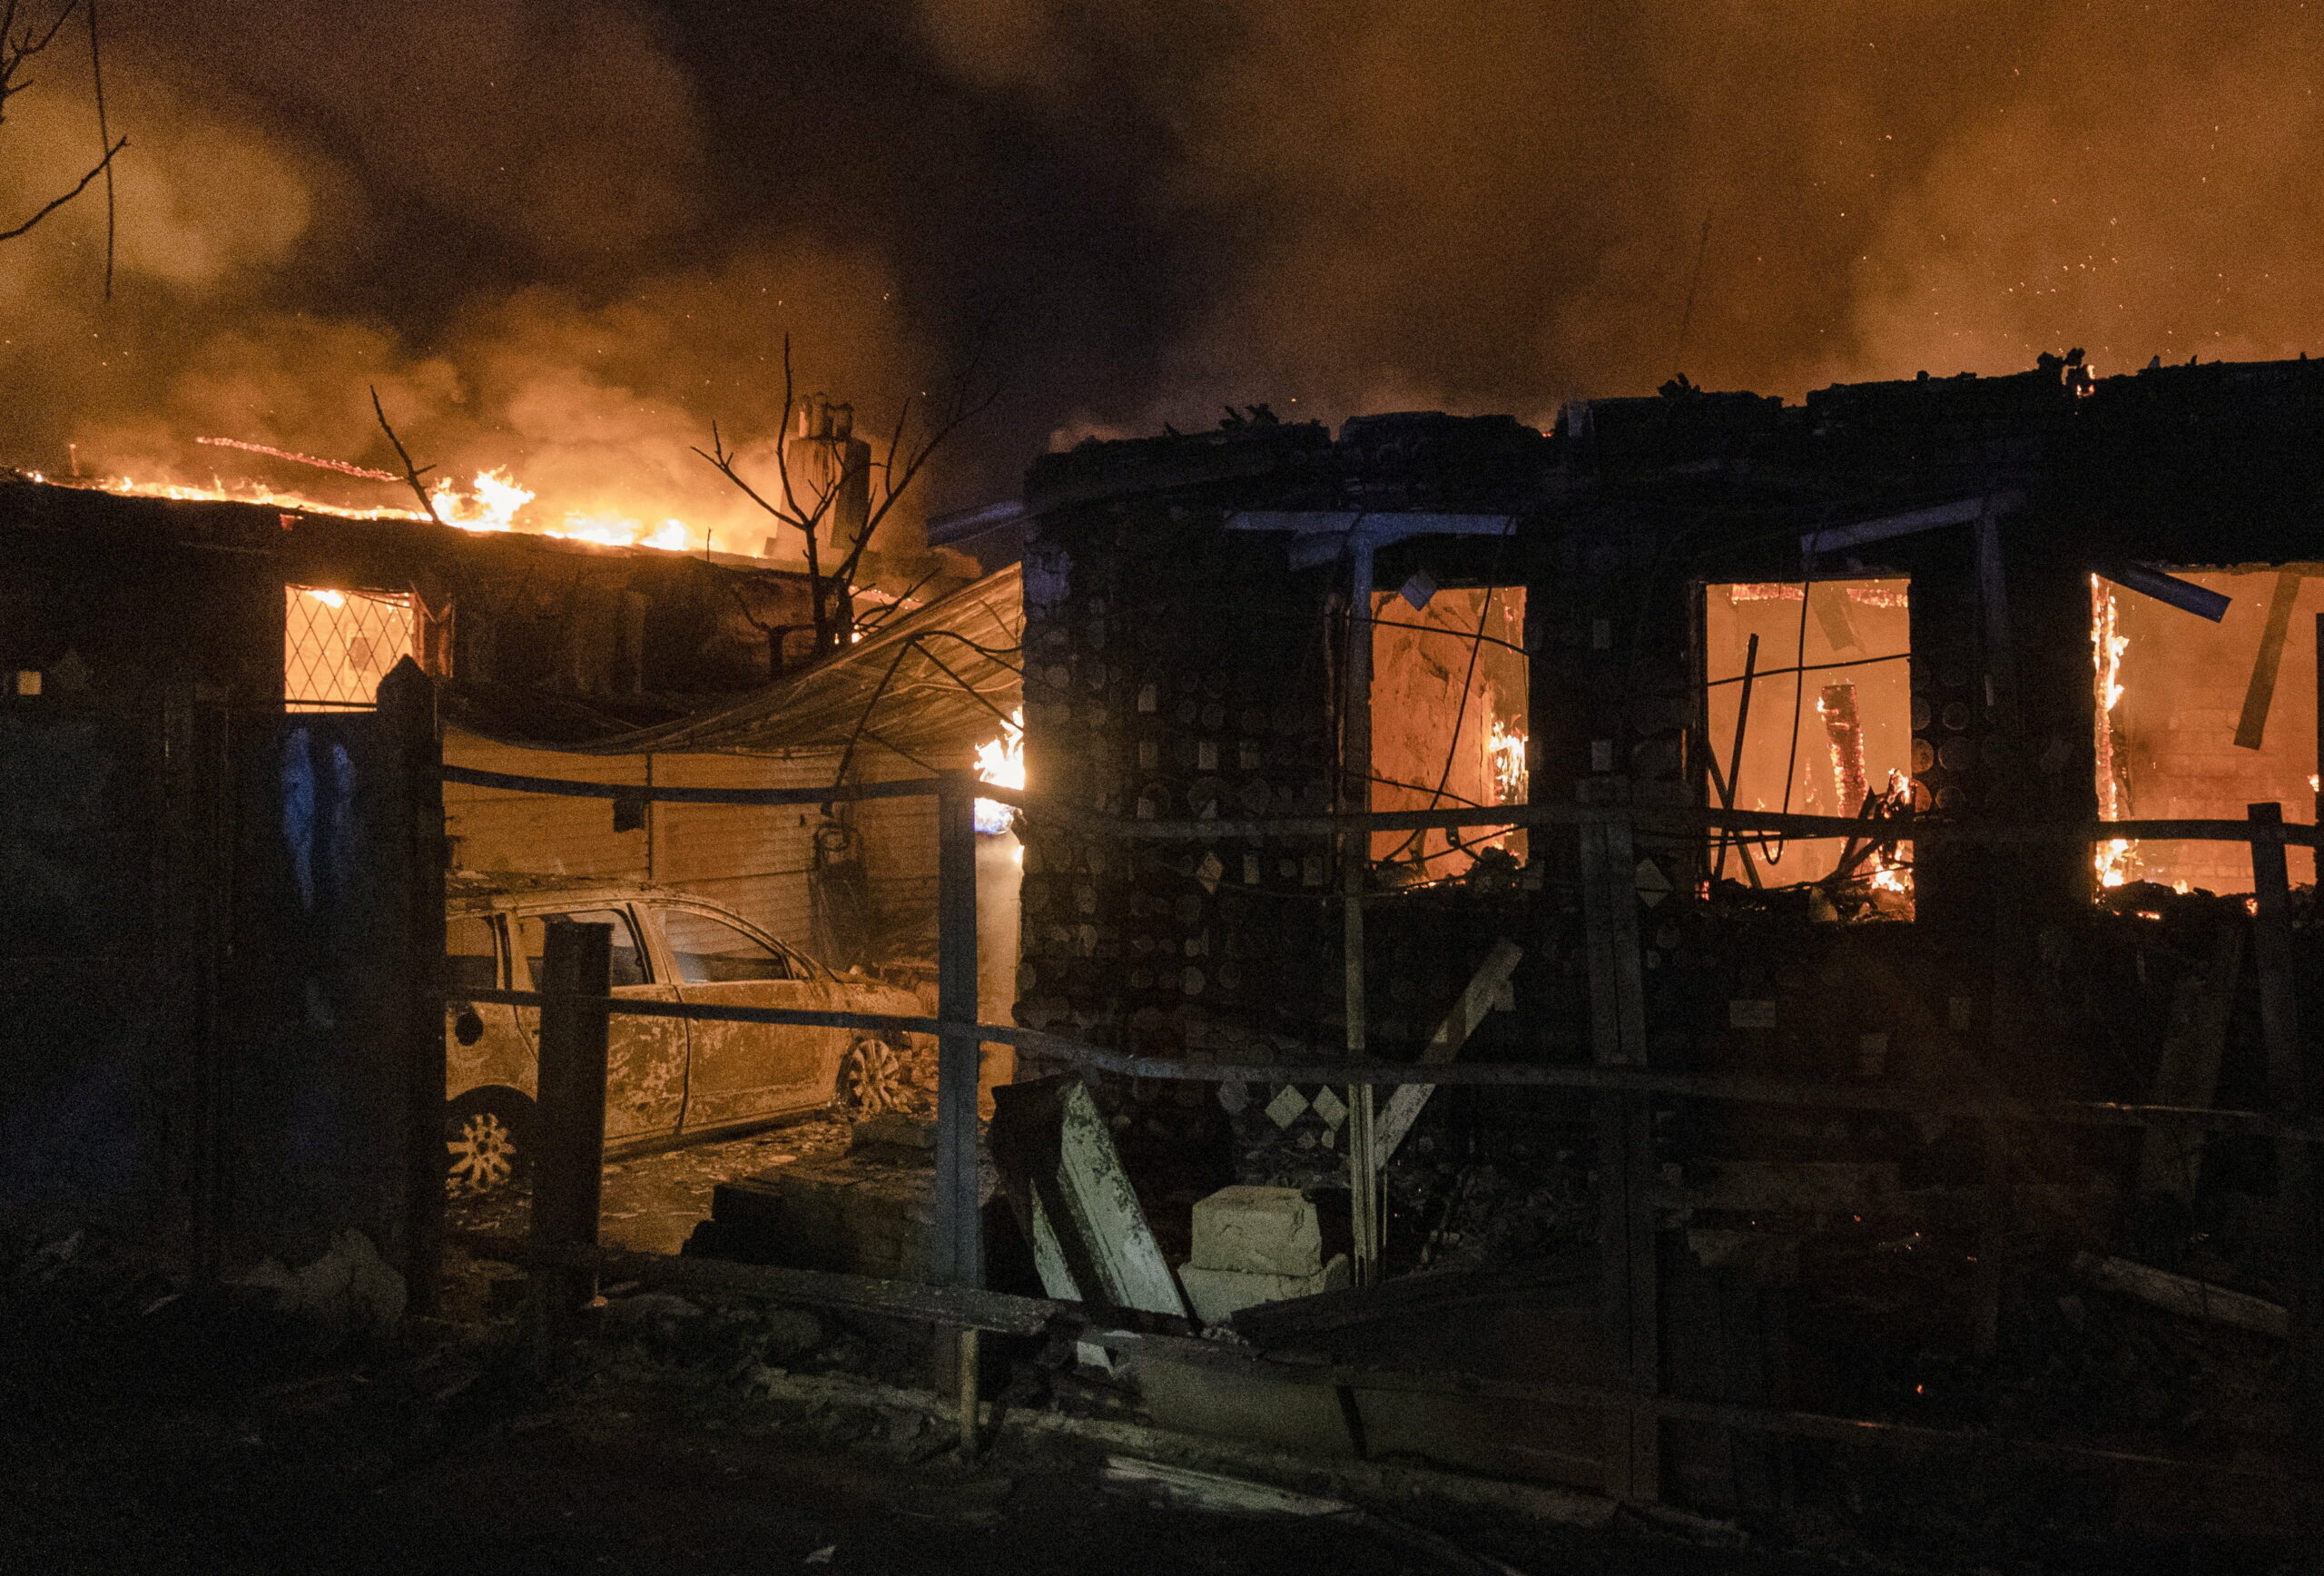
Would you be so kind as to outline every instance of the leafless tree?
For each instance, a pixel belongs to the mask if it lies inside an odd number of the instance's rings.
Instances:
[[[775,448],[775,483],[770,497],[738,472],[738,451],[726,446],[714,421],[711,450],[694,449],[772,518],[800,532],[804,539],[814,642],[810,661],[820,660],[843,646],[856,629],[854,605],[857,576],[878,529],[939,448],[967,421],[991,405],[998,389],[978,390],[975,357],[933,409],[921,409],[910,396],[901,402],[883,453],[863,461],[870,473],[862,478],[867,496],[861,523],[851,525],[840,508],[853,463],[844,458],[828,477],[810,478],[800,475],[788,452],[793,413],[811,409],[816,397],[800,398],[796,391],[790,336],[783,345],[783,399]],[[773,645],[779,669],[781,628],[760,625]]]
[[[24,74],[26,65],[54,44],[68,21],[79,13],[86,23],[98,112],[101,156],[71,189],[55,197],[15,227],[0,231],[0,242],[23,236],[90,187],[102,175],[105,178],[108,201],[106,290],[110,297],[113,251],[112,162],[128,145],[127,139],[112,140],[105,120],[95,0],[66,0],[44,20],[22,0],[0,0],[0,123],[5,123],[9,100],[34,84]]]

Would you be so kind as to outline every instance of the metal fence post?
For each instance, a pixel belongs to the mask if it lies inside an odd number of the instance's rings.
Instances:
[[[976,780],[967,772],[951,772],[938,796],[938,1018],[947,1027],[940,1036],[936,1166],[935,1236],[931,1260],[938,1284],[972,1287],[982,1285],[978,1142],[980,1039],[974,1029],[978,1010],[977,908],[974,815]]]
[[[2254,884],[2253,953],[2258,980],[2270,1104],[2281,1115],[2298,1119],[2314,1107],[2313,1071],[2301,1039],[2295,970],[2297,966],[2290,919],[2287,856],[2281,838],[2262,833],[2282,826],[2281,805],[2270,802],[2247,807],[2255,835],[2250,844]],[[2289,1259],[2295,1458],[2310,1475],[2324,1476],[2324,1242],[2319,1242],[2319,1172],[2314,1146],[2303,1138],[2287,1135],[2277,1141],[2279,1203]]]
[[[978,925],[974,776],[966,771],[946,772],[938,796],[938,1018],[945,1027],[940,1034],[934,1223],[930,1262],[937,1285],[979,1287],[983,1282],[979,1139],[980,1040],[973,1027],[979,1016]],[[978,1441],[979,1333],[972,1327],[959,1330],[951,1360],[963,1454],[974,1453]]]
[[[531,1210],[531,1239],[536,1247],[549,1250],[592,1247],[596,1244],[601,1201],[609,1016],[611,926],[566,922],[548,926],[543,972],[536,1116],[537,1152]],[[531,1272],[537,1363],[547,1364],[561,1330],[593,1285],[591,1272],[536,1262]]]
[[[1343,810],[1360,816],[1371,809],[1374,541],[1358,524],[1349,537],[1350,577],[1342,723]],[[1360,1287],[1380,1280],[1384,1243],[1383,1177],[1374,1148],[1374,1088],[1367,1084],[1346,1088],[1354,1280]],[[1349,830],[1342,838],[1344,1043],[1350,1061],[1363,1061],[1369,1054],[1364,899],[1371,868],[1369,824]]]

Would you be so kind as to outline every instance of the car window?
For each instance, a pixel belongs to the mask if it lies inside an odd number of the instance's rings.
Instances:
[[[497,987],[499,976],[498,924],[489,916],[472,916],[448,921],[446,929],[447,987],[454,991],[491,990]]]
[[[542,984],[547,926],[561,923],[601,923],[612,925],[610,984],[615,988],[650,983],[643,952],[627,913],[614,910],[596,910],[560,914],[522,916],[517,921],[518,943],[527,960],[535,990]]]
[[[722,921],[697,912],[678,909],[659,911],[681,984],[792,979],[797,975],[790,959]]]

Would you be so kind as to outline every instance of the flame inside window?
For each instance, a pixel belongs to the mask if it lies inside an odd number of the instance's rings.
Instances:
[[[295,711],[335,710],[374,705],[378,684],[405,655],[416,654],[418,629],[411,595],[345,591],[331,588],[290,586],[285,590],[285,708]]]
[[[1016,710],[1000,735],[978,747],[975,768],[980,781],[999,786],[1021,789],[1027,785],[1023,737],[1023,714],[1021,707]],[[998,801],[980,798],[975,803],[975,829],[980,833],[995,835],[1010,831],[1013,807]]]

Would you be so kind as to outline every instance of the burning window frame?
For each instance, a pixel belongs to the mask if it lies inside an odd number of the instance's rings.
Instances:
[[[354,590],[286,582],[284,588],[284,710],[291,712],[323,712],[373,709],[379,681],[404,657],[420,658],[423,617],[419,596],[411,591]],[[390,642],[386,662],[376,662],[377,641]],[[362,647],[360,663],[354,660],[359,641]]]
[[[1700,803],[1717,810],[1726,801],[1736,810],[1885,816],[1926,806],[1930,795],[1917,776],[1927,733],[1912,692],[1911,576],[1900,569],[1859,568],[1782,581],[1703,576],[1695,581],[1695,724],[1701,745],[1694,773]],[[1798,605],[1797,651],[1748,661],[1753,704],[1748,713],[1735,707],[1734,719],[1747,722],[1770,703],[1782,710],[1783,697],[1761,695],[1761,686],[1791,679],[1790,705],[1797,725],[1786,779],[1796,783],[1810,753],[1827,758],[1841,805],[1829,812],[1787,801],[1768,804],[1746,802],[1740,780],[1749,774],[1748,729],[1714,727],[1713,708],[1719,690],[1743,686],[1744,665],[1727,674],[1712,657],[1713,599],[1725,592],[1729,609],[1760,602]],[[1785,886],[1821,894],[1820,917],[1854,921],[1908,921],[1915,917],[1912,842],[1879,842],[1840,837],[1773,841],[1778,852],[1790,841],[1833,845],[1829,870],[1777,882],[1776,867],[1761,868],[1769,839],[1713,832],[1703,866],[1709,890],[1731,880],[1757,889]],[[1904,710],[1885,723],[1905,741],[1903,763],[1882,770],[1877,788],[1865,743],[1872,710],[1856,676],[1866,670],[1899,674]],[[1904,616],[1902,648],[1859,656],[1846,655],[1856,644],[1849,608]],[[1807,661],[1815,639],[1832,648],[1825,661]],[[1842,596],[1816,595],[1822,586],[1839,590]]]

